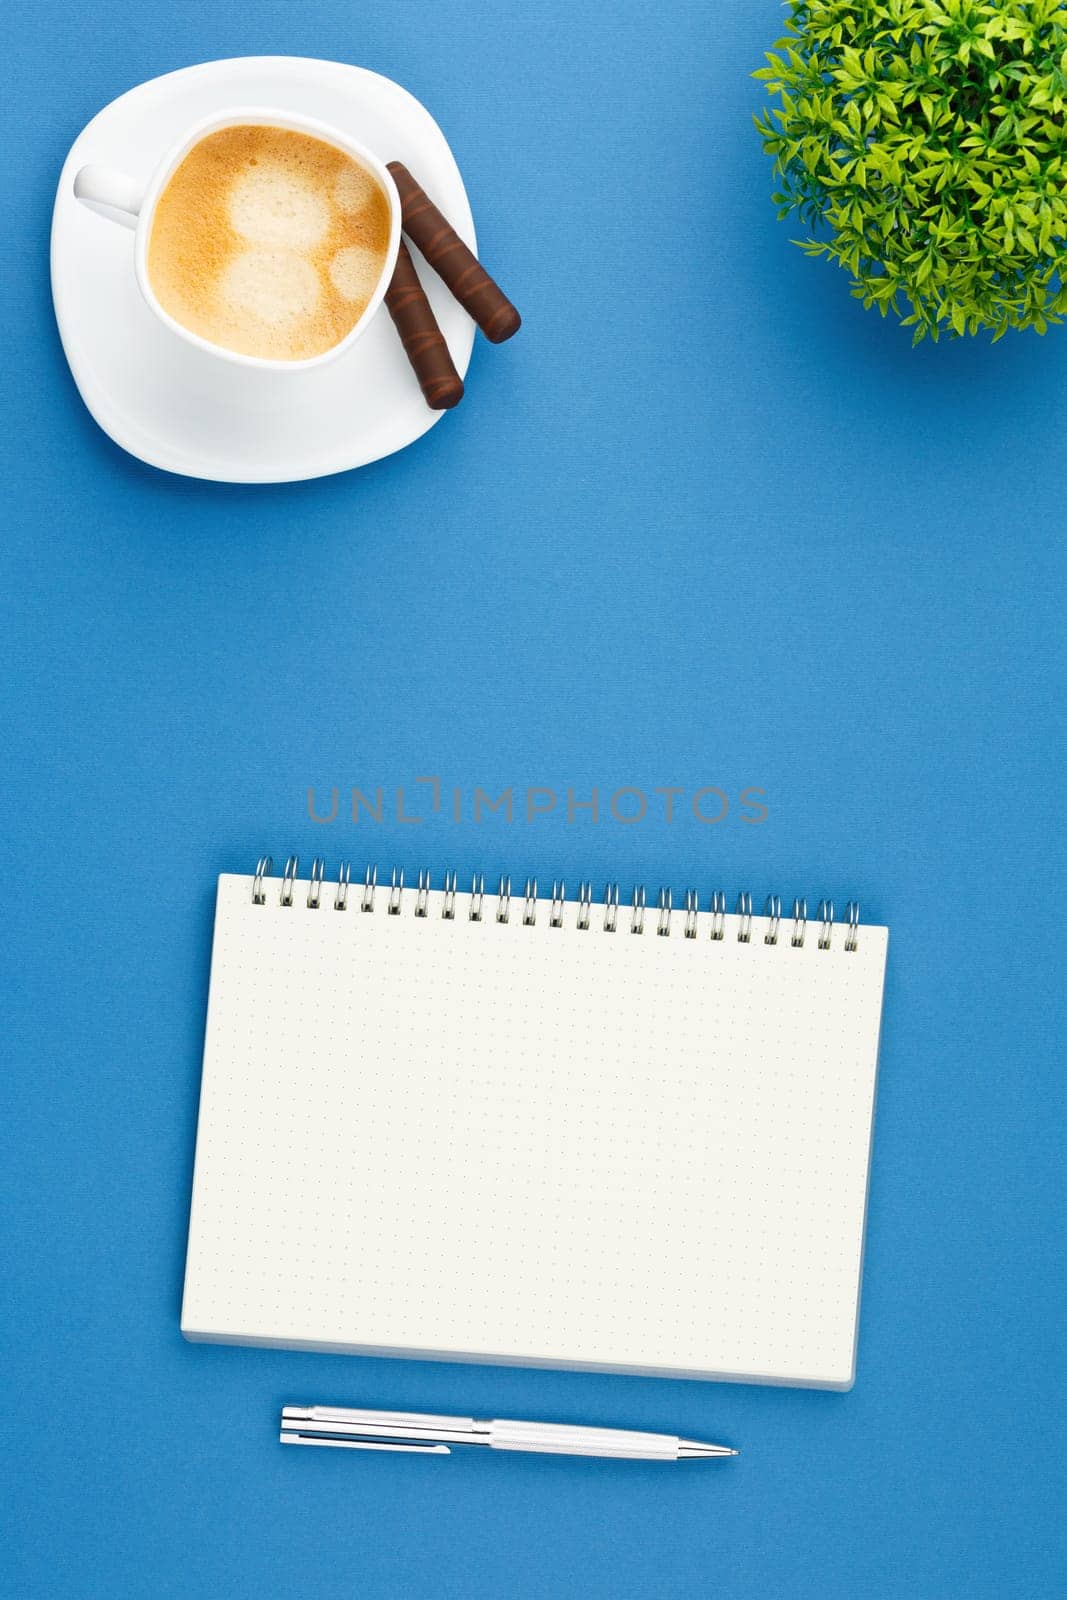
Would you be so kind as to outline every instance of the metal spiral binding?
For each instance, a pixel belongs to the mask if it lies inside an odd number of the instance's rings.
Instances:
[[[455,920],[455,906],[457,887],[457,875],[455,871],[450,872],[446,871],[444,877],[444,895],[441,915],[444,920]]]
[[[298,858],[294,856],[289,856],[286,861],[279,899],[280,906],[291,907],[293,903],[293,893],[298,867]]]
[[[265,903],[265,895],[263,887],[264,877],[271,874],[273,867],[272,857],[264,856],[259,859],[253,881],[252,896],[252,904],[261,905]]]
[[[833,900],[823,898],[817,905],[817,950],[834,949],[835,915]],[[779,895],[768,895],[762,913],[766,924],[762,944],[773,947],[780,943],[783,901]],[[755,922],[752,894],[744,890],[736,900],[737,943],[751,944]],[[710,928],[705,936],[718,943],[726,937],[726,895],[718,889],[709,896]],[[568,915],[564,880],[553,880],[546,925],[554,930],[564,927]],[[288,856],[279,885],[277,905],[286,909],[294,907],[299,858]],[[789,947],[802,950],[806,943],[808,915],[806,898],[797,897],[793,902]],[[683,936],[690,941],[699,938],[700,919],[699,893],[695,888],[685,890]],[[850,899],[845,908],[843,951],[853,954],[859,946],[860,904]],[[602,931],[611,933],[617,930],[620,900],[619,883],[608,883],[604,889]],[[251,902],[259,907],[267,903],[266,881],[273,873],[272,857],[264,856],[258,859],[252,883]],[[313,858],[306,896],[307,909],[319,910],[326,870],[323,857]],[[591,883],[584,880],[579,884],[574,927],[584,932],[591,928],[593,899]],[[656,935],[667,938],[672,931],[673,897],[670,887],[658,889]],[[647,890],[638,884],[632,892],[629,932],[640,935],[645,931]],[[467,920],[480,923],[484,920],[485,874],[473,874]],[[521,922],[529,928],[537,925],[538,901],[537,879],[525,879]],[[445,920],[456,920],[457,872],[450,870],[445,872],[440,916]],[[393,868],[385,907],[389,916],[403,913],[404,871]],[[510,876],[500,876],[494,920],[504,925],[510,922],[512,887]],[[351,864],[345,860],[338,869],[333,906],[338,912],[347,910],[351,875]],[[375,912],[378,867],[367,866],[359,901],[361,912]],[[422,918],[429,916],[430,872],[419,870],[413,915]]]
[[[849,901],[846,906],[847,931],[844,946],[845,952],[854,953],[858,947],[859,905],[857,901]]]

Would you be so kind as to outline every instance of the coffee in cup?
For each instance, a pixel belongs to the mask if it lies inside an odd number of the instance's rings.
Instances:
[[[152,216],[145,263],[149,285],[161,308],[187,331],[226,351],[267,361],[308,361],[333,348],[349,334],[377,290],[390,256],[391,204],[384,187],[368,168],[341,148],[309,134],[277,125],[233,124],[207,134],[190,148],[162,188]]]

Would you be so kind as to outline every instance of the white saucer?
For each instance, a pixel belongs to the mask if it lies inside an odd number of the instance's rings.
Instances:
[[[305,58],[251,57],[200,64],[144,83],[107,105],[78,136],[65,162],[54,207],[51,252],[52,292],[60,335],[75,381],[90,413],[115,442],[147,463],[179,474],[229,482],[281,482],[310,478],[359,467],[403,448],[428,430],[444,415],[427,407],[384,307],[349,352],[313,372],[288,374],[250,371],[198,351],[165,328],[146,307],[135,282],[132,255],[133,233],[74,199],[72,184],[77,169],[90,162],[114,166],[144,180],[186,127],[227,105],[265,104],[315,117],[343,129],[385,160],[399,159],[410,167],[467,243],[475,249],[473,221],[462,178],[444,136],[423,106],[396,83],[362,68]],[[419,260],[419,271],[459,373],[467,373],[475,327],[434,274]]]

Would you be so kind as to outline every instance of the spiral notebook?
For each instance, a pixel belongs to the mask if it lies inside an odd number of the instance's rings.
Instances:
[[[576,900],[476,882],[465,894],[454,879],[352,883],[347,866],[328,882],[320,860],[304,879],[291,859],[283,872],[219,878],[182,1326],[189,1339],[374,1354],[553,1366],[846,1388],[853,1380],[880,1015],[888,932],[824,904],[810,921],[800,900],[787,913],[773,896],[759,915],[746,894],[729,915],[723,894],[621,898],[615,885],[596,901],[584,883]]]

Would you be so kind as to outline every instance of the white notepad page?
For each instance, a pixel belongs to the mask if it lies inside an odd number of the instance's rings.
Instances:
[[[527,926],[522,896],[511,898],[509,922],[496,921],[497,896],[485,895],[482,921],[470,921],[471,896],[458,894],[448,920],[441,891],[429,893],[423,918],[408,887],[395,915],[381,886],[369,912],[355,884],[342,911],[328,882],[314,910],[303,879],[283,906],[281,879],[263,880],[264,904],[254,904],[252,877],[224,875],[219,883],[182,1326],[189,1339],[839,1387],[852,1384],[887,929],[861,925],[853,952],[839,923],[819,949],[820,923],[809,921],[801,948],[786,917],[772,946],[766,918],[752,917],[750,942],[739,942],[740,919],[729,915],[717,941],[711,912],[700,911],[693,939],[676,909],[665,937],[650,907],[639,936],[624,905],[614,933],[604,932],[604,905],[594,904],[585,930],[571,901],[555,927],[545,898]]]

